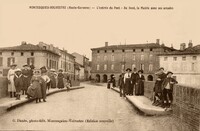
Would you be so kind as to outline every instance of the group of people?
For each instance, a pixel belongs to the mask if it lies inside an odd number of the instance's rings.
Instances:
[[[134,95],[138,96],[140,95],[144,95],[144,85],[145,77],[143,75],[143,70],[136,71],[138,70],[135,68],[134,68],[132,73],[132,70],[129,68],[127,68],[126,71],[126,73],[122,73],[119,78],[118,84],[120,91],[120,97],[125,97],[126,95],[130,95],[130,96]]]
[[[23,64],[23,69],[16,68],[17,66],[16,64],[12,64],[9,69],[7,77],[8,81],[8,91],[10,95],[11,99],[12,97],[16,97],[16,100],[20,100],[20,96],[23,95],[27,95],[26,99],[35,99],[36,101],[36,103],[41,102],[41,100],[42,98],[45,103],[46,101],[46,92],[51,88],[57,88],[61,89],[65,87],[66,87],[68,90],[71,85],[71,81],[70,81],[69,77],[65,77],[63,73],[63,71],[61,68],[57,73],[55,69],[51,69],[48,71],[45,66],[44,66],[39,69],[35,69],[33,65],[30,66],[26,64],[24,66]]]
[[[155,81],[154,91],[153,104],[155,106],[159,106],[165,108],[170,108],[171,106],[171,105],[173,98],[173,88],[174,84],[175,84],[179,83],[172,77],[173,73],[174,72],[169,71],[166,73],[164,73],[164,69],[165,68],[161,67],[158,72],[154,73],[157,75],[156,83]]]

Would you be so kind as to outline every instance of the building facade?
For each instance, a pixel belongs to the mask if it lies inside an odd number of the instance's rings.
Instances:
[[[92,64],[91,75],[92,79],[96,79],[99,82],[107,82],[107,81],[110,77],[110,75],[114,75],[118,78],[118,77],[121,73],[125,71],[126,68],[131,68],[131,69],[135,68],[138,70],[143,70],[144,72],[145,79],[150,81],[154,80],[155,75],[154,74],[159,68],[160,67],[158,54],[160,54],[166,52],[170,52],[176,49],[170,48],[160,44],[158,39],[156,43],[137,44],[123,45],[108,45],[108,42],[106,42],[104,47],[94,48],[90,49],[92,50]]]
[[[85,56],[81,55],[78,53],[75,52],[71,54],[74,56],[75,56],[76,60],[76,63],[78,63],[80,68],[79,73],[80,71],[79,78],[81,80],[89,80],[90,74],[90,64],[89,59]]]
[[[60,56],[59,63],[59,69],[61,69],[70,77],[68,78],[75,79],[75,57],[67,52],[67,51],[63,49],[64,50],[59,50],[60,52],[59,51]]]
[[[181,84],[193,86],[199,86],[200,84],[200,68],[197,67],[200,67],[200,45],[194,46],[193,48],[193,45],[191,41],[190,41],[187,48],[185,43],[182,43],[180,47],[180,50],[171,52],[170,53],[162,54],[159,57],[160,62],[160,66],[164,67],[166,71],[172,71],[174,74],[174,76],[179,83]]]
[[[60,56],[57,53],[40,46],[36,45],[28,44],[26,42],[22,42],[21,45],[17,46],[11,47],[0,48],[0,71],[1,75],[6,76],[11,64],[16,63],[18,68],[22,68],[22,67],[24,64],[33,65],[36,67],[34,68],[39,68],[43,66],[49,67],[57,70],[58,68],[58,61]]]

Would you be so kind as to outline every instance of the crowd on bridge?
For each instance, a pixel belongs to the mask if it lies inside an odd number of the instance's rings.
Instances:
[[[157,106],[159,106],[163,108],[170,108],[173,98],[173,94],[172,96],[173,90],[173,85],[179,83],[172,77],[173,73],[174,72],[169,71],[166,73],[164,73],[164,68],[161,67],[155,74],[157,77],[153,90],[153,101],[152,105]],[[144,84],[145,78],[143,74],[143,70],[136,71],[138,70],[135,68],[134,67],[133,71],[129,68],[127,68],[125,73],[122,73],[119,77],[118,84],[120,91],[120,97],[124,97],[126,100],[126,95],[133,96],[133,95],[138,96],[143,96],[144,94]],[[115,82],[115,77],[113,76],[112,75],[110,79],[108,82],[108,88],[110,88],[110,83],[113,83],[113,87],[116,87]]]
[[[32,65],[30,66],[27,64],[23,65],[23,69],[17,68],[16,69],[17,65],[16,64],[12,64],[10,67],[10,68],[7,75],[8,83],[8,90],[10,97],[10,98],[15,97],[16,97],[16,100],[20,100],[20,96],[22,95],[26,95],[27,97],[25,98],[30,99],[35,99],[36,101],[36,103],[41,102],[41,99],[43,99],[43,102],[46,102],[46,96],[47,90],[48,92],[50,88],[56,88],[61,89],[65,88],[69,89],[69,88],[71,85],[71,81],[67,75],[64,75],[64,74],[62,69],[59,69],[57,73],[55,69],[49,69],[49,70],[44,66],[39,69],[34,69],[36,68]]]

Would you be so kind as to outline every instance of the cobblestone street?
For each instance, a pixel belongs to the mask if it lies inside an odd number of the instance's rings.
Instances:
[[[145,116],[137,110],[128,102],[124,98],[120,98],[119,94],[102,86],[97,86],[84,83],[85,88],[77,90],[67,92],[63,92],[52,95],[48,97],[46,103],[42,103],[36,104],[35,101],[22,106],[8,112],[0,117],[1,124],[0,127],[2,129],[23,130],[37,130],[41,129],[50,130],[59,130],[63,129],[74,130],[104,130],[117,131],[115,130],[124,131],[168,131],[175,130],[170,123],[174,122],[170,116]],[[65,122],[57,122],[63,120]]]

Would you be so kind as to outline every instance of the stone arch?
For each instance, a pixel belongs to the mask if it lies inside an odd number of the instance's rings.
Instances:
[[[148,81],[153,81],[153,76],[152,75],[148,75],[147,78]]]
[[[100,82],[100,75],[98,74],[96,74],[96,82]]]
[[[107,75],[105,73],[103,76],[103,82],[105,82],[106,84],[108,77],[107,79]]]

